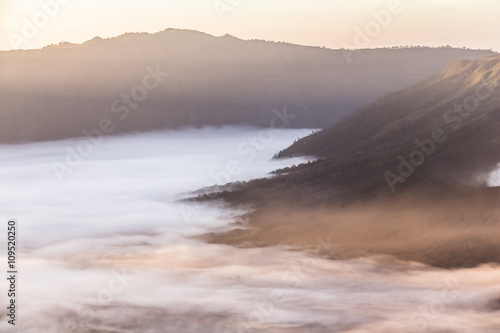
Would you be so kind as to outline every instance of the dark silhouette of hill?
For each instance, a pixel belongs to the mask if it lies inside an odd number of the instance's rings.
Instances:
[[[329,235],[337,248],[334,255],[328,251],[324,254],[331,257],[348,257],[371,254],[388,254],[404,260],[414,260],[441,267],[468,267],[488,262],[500,262],[500,246],[496,240],[500,235],[500,188],[486,188],[486,179],[489,172],[499,167],[500,159],[500,55],[471,61],[454,61],[439,74],[406,89],[388,95],[325,130],[304,138],[280,153],[279,157],[310,155],[320,158],[315,161],[276,171],[274,177],[255,180],[241,184],[228,184],[223,191],[201,195],[197,200],[222,199],[232,205],[249,205],[254,209],[245,218],[247,226],[226,233],[207,235],[209,241],[238,245],[264,246],[282,244],[306,248],[315,246],[319,238]]]
[[[500,56],[493,56],[473,61],[454,61],[439,74],[401,91],[390,94],[323,131],[302,139],[277,155],[280,157],[310,155],[319,157],[321,161],[309,167],[314,169],[323,164],[329,165],[328,170],[341,168],[340,175],[346,179],[349,175],[366,185],[378,186],[386,182],[387,171],[399,176],[399,166],[412,174],[393,184],[395,188],[413,178],[437,180],[464,185],[480,184],[485,174],[495,169],[500,161],[500,89],[498,85],[500,78]],[[296,168],[299,173],[307,168]]]
[[[387,95],[327,129],[302,139],[278,154],[280,158],[300,155],[319,157],[318,161],[276,171],[277,176],[269,179],[255,180],[229,195],[233,198],[239,197],[242,201],[257,202],[265,200],[270,196],[283,197],[300,197],[300,202],[321,203],[360,197],[380,190],[390,192],[414,183],[437,181],[460,185],[484,185],[486,175],[500,164],[500,89],[498,85],[500,78],[500,55],[472,61],[454,61],[441,73],[404,90]],[[469,112],[468,107],[475,107]]]
[[[5,143],[57,139],[84,135],[83,130],[90,131],[102,127],[109,134],[191,126],[248,125],[269,127],[274,108],[281,110],[286,106],[289,113],[295,115],[286,126],[297,128],[324,128],[388,92],[400,89],[438,72],[452,59],[473,59],[493,54],[492,52],[447,48],[412,48],[359,50],[349,55],[351,62],[346,61],[344,51],[254,40],[246,41],[229,36],[217,37],[194,31],[168,29],[155,34],[135,33],[109,39],[95,38],[80,45],[65,43],[36,50],[0,52],[0,97],[2,104],[0,111],[0,141]],[[132,94],[139,99],[130,100]]]

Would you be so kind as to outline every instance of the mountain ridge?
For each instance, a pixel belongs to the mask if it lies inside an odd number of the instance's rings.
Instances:
[[[51,140],[83,136],[82,131],[90,131],[98,127],[101,119],[110,118],[115,128],[112,134],[185,127],[236,125],[270,127],[274,109],[280,110],[286,107],[295,117],[290,121],[289,128],[324,128],[380,96],[418,81],[424,77],[439,71],[452,59],[482,57],[493,52],[445,48],[381,49],[357,51],[351,63],[346,62],[342,51],[282,43],[253,40],[247,41],[228,36],[216,37],[196,31],[168,29],[156,34],[132,33],[109,39],[95,38],[78,46],[63,44],[38,50],[0,52],[0,99],[3,103],[0,113],[0,142],[5,143]],[[147,67],[171,74],[141,102],[126,119],[119,119],[112,109],[113,102],[137,88],[148,74]]]
[[[500,158],[500,55],[476,60],[474,64],[466,64],[453,75],[449,75],[450,68],[445,69],[441,74],[418,83],[411,87],[388,95],[329,128],[299,140],[276,156],[280,158],[298,156],[316,156],[319,160],[275,171],[275,177],[253,181],[214,195],[235,202],[263,202],[278,195],[284,199],[297,202],[302,201],[309,205],[344,202],[396,191],[421,183],[441,183],[456,186],[485,186],[488,174],[499,166]],[[467,109],[467,103],[472,103],[475,109]],[[481,102],[477,96],[482,95]]]

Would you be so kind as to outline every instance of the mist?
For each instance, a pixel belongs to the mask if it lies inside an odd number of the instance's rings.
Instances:
[[[400,331],[421,332],[445,330],[459,330],[465,332],[497,332],[500,328],[500,318],[495,313],[500,307],[500,267],[490,264],[468,269],[445,270],[410,261],[401,261],[390,255],[374,255],[330,260],[323,253],[325,247],[335,246],[327,235],[318,237],[310,252],[297,251],[293,245],[246,248],[206,243],[199,235],[242,228],[237,221],[247,210],[230,210],[222,204],[195,204],[181,201],[203,187],[270,176],[270,171],[306,161],[302,158],[271,160],[274,154],[288,146],[295,140],[310,134],[311,130],[261,130],[253,128],[222,127],[159,132],[107,137],[61,179],[54,171],[53,163],[65,163],[69,148],[77,147],[81,139],[14,145],[0,145],[1,219],[16,218],[19,229],[19,332],[270,332],[335,332]],[[0,331],[6,327],[5,315],[2,311]],[[5,290],[6,282],[2,279],[0,289]]]

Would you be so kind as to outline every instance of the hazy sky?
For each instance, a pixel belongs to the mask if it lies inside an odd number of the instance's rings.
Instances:
[[[192,0],[0,0],[0,50],[18,48],[37,48],[62,41],[82,42],[95,36],[110,37],[135,31],[156,32],[171,27],[197,30],[216,35],[228,33],[244,39],[265,39],[309,45],[319,45],[332,48],[351,47],[355,48],[407,45],[449,45],[500,50],[500,0],[494,0]],[[373,13],[384,11],[382,25],[375,20]]]

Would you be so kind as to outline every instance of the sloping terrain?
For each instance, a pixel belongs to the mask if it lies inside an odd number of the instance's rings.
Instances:
[[[277,177],[253,181],[228,195],[236,200],[255,202],[264,201],[273,196],[280,197],[300,198],[299,202],[322,204],[337,200],[344,201],[369,195],[380,191],[389,193],[414,183],[423,183],[436,181],[459,185],[484,185],[486,175],[497,167],[500,161],[500,91],[498,84],[500,77],[500,56],[495,56],[469,62],[454,62],[440,74],[401,91],[388,95],[327,129],[300,140],[287,149],[279,153],[278,157],[305,155],[320,157],[317,161],[277,171]]]
[[[294,170],[297,176],[308,170],[324,170],[332,180],[347,184],[359,182],[365,185],[379,186],[385,183],[393,190],[410,180],[438,180],[461,185],[477,185],[482,183],[486,174],[496,168],[500,160],[500,56],[495,56],[473,61],[454,61],[441,73],[404,90],[388,95],[328,129],[305,138],[280,153],[279,157],[310,155],[319,157],[321,161]]]
[[[244,218],[246,222],[233,231],[206,235],[208,241],[243,246],[286,245],[304,249],[315,247],[321,237],[328,236],[335,250],[325,251],[325,255],[332,258],[343,258],[368,255],[389,255],[406,260],[413,260],[440,267],[468,267],[490,262],[500,262],[500,188],[486,188],[485,180],[488,173],[498,167],[500,160],[500,56],[472,61],[453,62],[440,74],[402,91],[388,95],[330,128],[300,140],[278,156],[315,155],[320,160],[277,171],[275,177],[255,180],[242,184],[228,185],[225,191],[203,195],[197,199],[221,199],[234,206],[244,206],[253,208]]]

